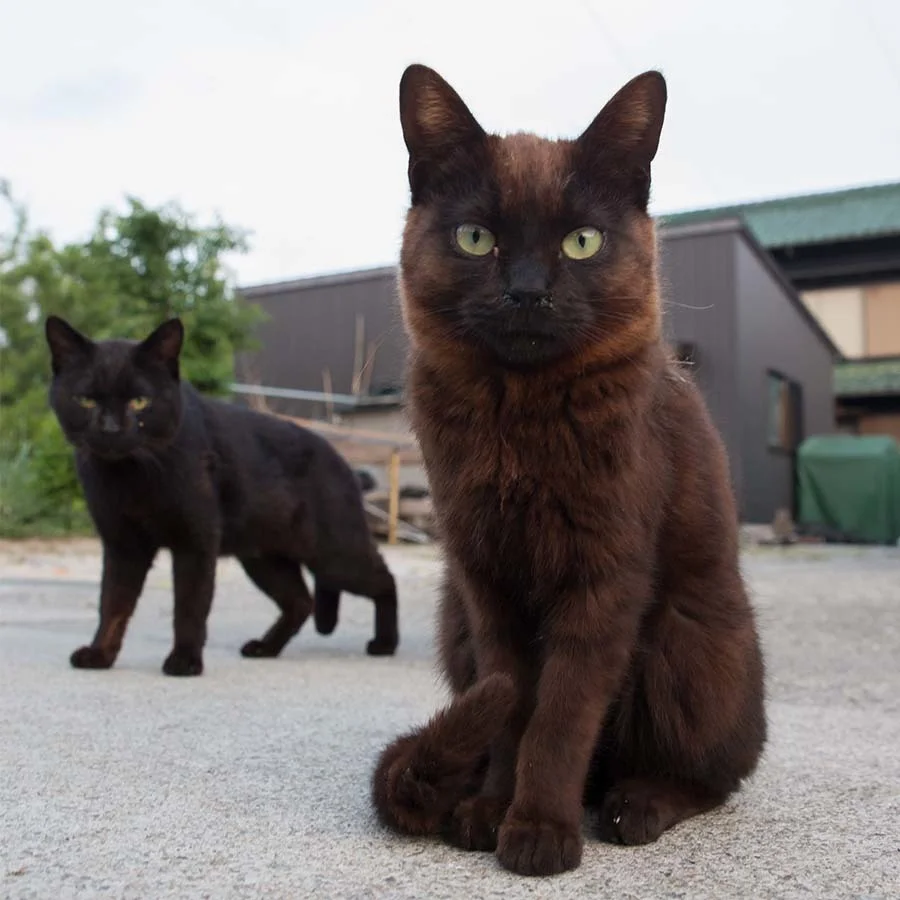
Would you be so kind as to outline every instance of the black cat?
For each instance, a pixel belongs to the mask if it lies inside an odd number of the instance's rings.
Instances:
[[[318,632],[329,635],[336,625],[340,591],[371,597],[375,605],[375,635],[366,648],[370,655],[392,655],[398,643],[396,585],[369,532],[354,472],[323,438],[283,420],[203,397],[178,377],[183,328],[178,319],[165,322],[141,343],[122,340],[93,342],[57,316],[50,316],[45,327],[54,370],[49,400],[69,442],[75,447],[77,472],[104,549],[99,626],[92,643],[73,652],[70,663],[77,668],[108,668],[114,663],[149,568],[160,547],[172,552],[174,583],[174,647],[162,666],[168,675],[200,675],[218,556],[237,556],[250,579],[278,605],[282,615],[261,639],[246,642],[241,651],[247,657],[276,657],[313,611],[314,603],[303,579],[301,565],[315,576],[315,621]]]

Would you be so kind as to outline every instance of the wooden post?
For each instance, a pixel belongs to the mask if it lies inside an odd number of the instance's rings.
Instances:
[[[392,545],[397,544],[397,535],[399,516],[399,487],[400,461],[399,452],[395,448],[391,453],[389,464],[389,496],[388,543]]]

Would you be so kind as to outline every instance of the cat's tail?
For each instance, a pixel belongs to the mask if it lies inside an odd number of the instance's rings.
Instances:
[[[382,752],[372,778],[372,801],[381,822],[393,830],[412,835],[437,834],[457,804],[478,789],[490,742],[497,738],[511,717],[517,697],[512,680],[504,674],[494,674],[476,683],[421,727],[395,740]]]

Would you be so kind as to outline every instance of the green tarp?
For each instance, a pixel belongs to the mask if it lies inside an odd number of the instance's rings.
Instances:
[[[835,435],[809,437],[799,448],[797,461],[799,500],[799,524],[807,530],[829,534],[839,539],[872,543],[896,543],[900,537],[900,448],[893,438],[886,436],[856,436]]]

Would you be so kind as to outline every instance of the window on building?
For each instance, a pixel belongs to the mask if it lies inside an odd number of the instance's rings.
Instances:
[[[801,439],[801,419],[802,397],[800,385],[776,372],[768,372],[768,447],[775,449],[792,452],[796,449]]]

